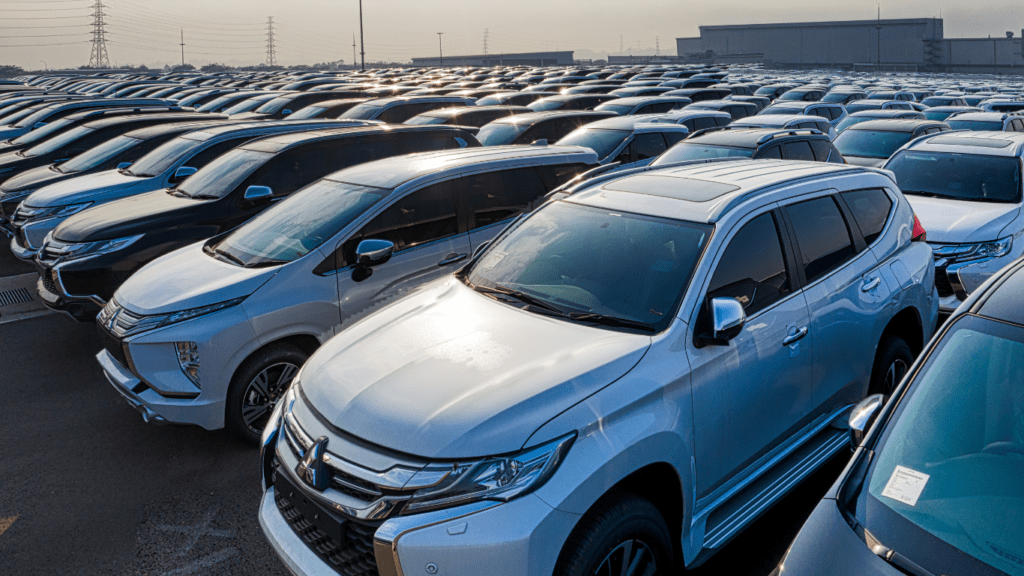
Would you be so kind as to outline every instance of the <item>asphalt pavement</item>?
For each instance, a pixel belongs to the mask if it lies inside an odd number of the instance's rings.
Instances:
[[[0,388],[4,399],[0,406],[0,569],[0,574],[25,575],[285,575],[285,570],[261,533],[256,515],[260,496],[257,450],[222,432],[207,432],[194,427],[146,425],[107,383],[93,356],[100,348],[92,325],[80,324],[62,315],[52,314],[0,325]],[[845,455],[839,456],[766,514],[694,574],[765,575],[774,568],[805,519],[843,467]]]

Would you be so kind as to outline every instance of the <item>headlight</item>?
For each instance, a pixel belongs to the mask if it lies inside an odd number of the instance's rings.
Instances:
[[[79,213],[89,207],[94,203],[90,202],[70,205],[40,208],[35,208],[29,207],[23,204],[17,209],[16,216],[25,220],[39,220],[47,218],[64,217],[70,216]]]
[[[180,367],[182,371],[196,386],[201,388],[199,374],[200,365],[198,348],[196,342],[176,342],[175,346]]]
[[[1013,237],[1009,236],[992,242],[972,244],[954,244],[937,247],[934,251],[936,258],[944,258],[950,263],[955,263],[1006,256],[1011,250],[1013,243]]]
[[[95,257],[108,254],[125,248],[136,242],[145,235],[139,235],[118,239],[81,243],[67,243],[54,240],[51,232],[44,240],[42,249],[40,253],[50,257],[61,258],[66,261],[76,260]]]
[[[219,311],[239,304],[247,298],[246,296],[219,303],[176,312],[164,316],[154,328],[158,328],[182,322]]]
[[[564,458],[576,437],[575,433],[511,456],[486,459],[471,463],[459,463],[439,484],[416,491],[404,509],[403,514],[417,513],[435,509],[456,506],[482,500],[508,501],[537,489],[552,475]],[[434,465],[419,474],[435,474],[439,466]],[[409,483],[415,485],[417,480],[415,476]]]

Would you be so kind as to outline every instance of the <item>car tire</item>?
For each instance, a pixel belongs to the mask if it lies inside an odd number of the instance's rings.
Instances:
[[[869,388],[869,395],[878,394],[890,396],[908,371],[914,360],[914,354],[905,340],[896,336],[886,336],[880,343],[872,373],[871,382]]]
[[[262,433],[262,429],[269,417],[277,401],[284,393],[308,357],[306,353],[292,345],[279,343],[267,347],[259,351],[245,361],[235,373],[228,392],[226,401],[225,424],[238,437],[248,442],[257,443]]]
[[[650,501],[625,491],[614,491],[601,499],[581,520],[569,537],[561,553],[554,572],[554,576],[639,576],[645,574],[653,564],[654,571],[649,573],[659,576],[674,574],[671,533],[661,513]]]

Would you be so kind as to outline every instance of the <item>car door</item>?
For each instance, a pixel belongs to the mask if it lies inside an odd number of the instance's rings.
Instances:
[[[703,345],[695,338],[688,340],[686,348],[691,367],[697,499],[706,497],[735,478],[738,473],[779,443],[810,412],[813,395],[813,339],[810,335],[808,306],[793,271],[796,263],[783,237],[783,224],[777,211],[763,211],[736,226],[714,266],[710,281],[702,288],[704,304],[692,320],[694,337],[709,331],[708,304],[714,297],[733,297],[744,306],[748,321],[739,335],[725,345]]]
[[[814,339],[814,354],[815,410],[824,412],[835,407],[833,399],[849,397],[851,388],[862,392],[869,378],[877,343],[873,336],[875,322],[879,312],[887,305],[889,289],[883,276],[876,270],[877,258],[867,249],[858,229],[852,224],[846,205],[834,195],[833,189],[823,196],[785,206],[782,211],[792,233],[793,244],[805,285],[804,291],[811,314],[810,329]]]
[[[425,283],[453,272],[470,254],[469,233],[461,232],[452,181],[443,181],[417,189],[396,200],[345,241],[336,255],[340,258],[338,278],[341,319],[343,326],[412,292]],[[356,249],[360,241],[370,239],[389,240],[395,244],[395,252],[390,261],[367,270],[354,266]]]
[[[546,194],[548,190],[538,169],[534,167],[524,167],[501,170],[495,170],[464,176],[452,182],[461,217],[464,221],[462,228],[469,231],[470,250],[474,252],[485,243],[490,241],[500,233],[508,223],[535,201]]]

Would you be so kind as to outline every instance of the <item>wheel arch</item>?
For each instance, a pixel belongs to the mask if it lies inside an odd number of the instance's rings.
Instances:
[[[883,330],[876,345],[875,360],[881,352],[879,344],[889,336],[896,336],[902,338],[908,345],[915,356],[921,353],[925,344],[922,318],[920,312],[913,306],[908,306],[892,317]]]

